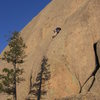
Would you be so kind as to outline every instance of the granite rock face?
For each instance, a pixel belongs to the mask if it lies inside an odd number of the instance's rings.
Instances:
[[[25,63],[21,66],[24,68],[25,72],[23,75],[24,79],[25,77],[25,82],[23,82],[17,86],[18,96],[18,100],[24,100],[27,96],[29,92],[30,76],[31,75],[32,75],[33,83],[36,78],[41,66],[41,61],[42,61],[44,55],[48,58],[48,63],[50,66],[50,71],[51,77],[46,84],[47,94],[45,95],[45,99],[48,100],[54,100],[57,98],[62,98],[67,96],[76,95],[80,92],[88,92],[88,91],[91,86],[91,92],[92,90],[91,84],[93,83],[94,89],[97,86],[95,85],[100,83],[96,82],[92,83],[94,79],[91,79],[93,76],[98,77],[98,73],[97,76],[93,74],[96,68],[96,55],[94,46],[98,41],[100,38],[100,0],[52,0],[50,4],[33,19],[21,32],[21,34],[27,46],[26,52],[27,56]],[[57,33],[56,30],[58,26],[62,29]],[[96,88],[94,92],[98,91],[97,90]]]
[[[62,99],[57,99],[60,100],[100,100],[100,96],[96,95],[92,93],[85,93],[83,94],[78,95],[70,97],[69,97]]]

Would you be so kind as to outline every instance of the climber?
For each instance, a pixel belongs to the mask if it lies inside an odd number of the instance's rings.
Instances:
[[[60,26],[59,28],[58,26],[54,31],[54,33],[57,33],[53,36],[51,37],[53,38],[58,35],[58,34],[61,30]]]
[[[58,27],[54,30],[54,34],[56,31],[57,35],[61,30],[61,29],[62,28]]]

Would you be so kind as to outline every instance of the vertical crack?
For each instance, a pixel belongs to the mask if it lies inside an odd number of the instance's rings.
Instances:
[[[92,87],[95,81],[95,76],[100,67],[99,65],[99,61],[97,51],[97,43],[96,43],[92,46],[94,47],[95,59],[96,66],[94,71],[92,73],[87,79],[84,83],[81,88],[81,91],[79,93],[83,92],[82,91],[82,89],[91,77],[94,76],[94,78],[89,88],[88,89],[89,92]]]
[[[97,43],[94,44],[94,49],[95,57],[96,67],[93,73],[92,72],[92,76],[94,76],[94,78],[88,90],[89,92],[92,87],[95,81],[95,76],[100,67],[99,65],[99,61],[97,51]]]
[[[97,43],[94,44],[94,49],[95,57],[96,67],[93,73],[92,72],[92,76],[95,76],[99,68],[99,61],[97,53]]]

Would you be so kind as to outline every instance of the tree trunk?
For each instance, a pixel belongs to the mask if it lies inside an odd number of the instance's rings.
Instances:
[[[16,87],[16,63],[14,63],[14,100],[17,100],[17,96]]]
[[[28,91],[31,91],[32,87],[32,73],[31,71],[30,78],[30,90]]]
[[[38,96],[37,100],[40,100],[41,98],[41,94],[42,82],[42,78],[43,74],[44,66],[42,66],[40,78],[40,83],[39,87]]]

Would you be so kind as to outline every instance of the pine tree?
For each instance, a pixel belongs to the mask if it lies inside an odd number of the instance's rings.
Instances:
[[[45,57],[43,57],[43,58],[40,71],[37,75],[36,80],[33,85],[31,91],[28,93],[32,95],[32,99],[35,100],[37,99],[38,100],[42,99],[43,96],[46,95],[47,91],[45,88],[46,84],[45,85],[46,81],[48,81],[49,80],[51,76],[49,67],[51,66],[48,64],[47,63],[48,59]],[[30,98],[26,99],[29,100],[30,100]],[[33,98],[33,96],[34,96],[34,97]]]
[[[12,34],[12,38],[11,36],[10,41],[8,45],[9,49],[8,47],[8,51],[5,51],[3,55],[2,60],[4,60],[8,62],[6,63],[10,63],[14,66],[13,67],[12,69],[6,68],[3,69],[4,74],[1,74],[0,77],[1,81],[0,82],[0,91],[8,94],[13,95],[14,99],[15,100],[17,100],[16,85],[16,83],[21,83],[19,82],[24,81],[22,80],[24,79],[19,76],[22,75],[23,71],[23,69],[20,69],[20,67],[16,65],[19,65],[23,63],[24,63],[24,58],[26,57],[24,49],[26,48],[26,47],[25,43],[24,43],[22,38],[19,33],[20,32],[13,32]]]

